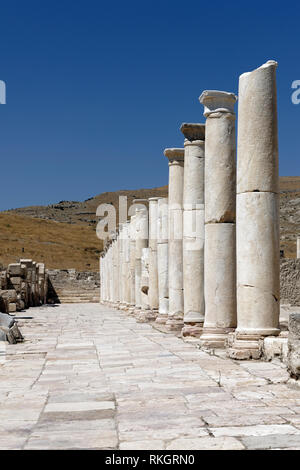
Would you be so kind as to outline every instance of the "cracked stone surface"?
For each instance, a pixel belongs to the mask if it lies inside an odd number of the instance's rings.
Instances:
[[[148,324],[138,323],[124,312],[95,304],[66,304],[28,309],[25,319],[19,319],[25,340],[22,344],[1,346],[0,357],[0,449],[119,449],[123,450],[144,449],[190,449],[300,449],[300,388],[294,388],[287,383],[288,377],[285,366],[281,362],[231,361],[220,351],[216,357],[200,350],[193,344],[184,342],[173,334],[159,331]]]

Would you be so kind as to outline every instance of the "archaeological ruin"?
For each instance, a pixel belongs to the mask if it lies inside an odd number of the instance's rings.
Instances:
[[[235,359],[269,359],[280,356],[296,378],[300,375],[299,356],[294,345],[298,340],[297,315],[292,316],[290,337],[288,341],[287,322],[279,320],[280,300],[280,262],[285,270],[281,282],[284,295],[290,289],[291,261],[280,260],[279,233],[279,182],[278,163],[276,74],[277,62],[270,60],[254,71],[242,74],[239,80],[239,96],[229,92],[210,90],[203,91],[199,99],[204,108],[205,123],[183,123],[180,129],[184,136],[184,148],[166,148],[163,153],[168,158],[169,172],[168,199],[160,197],[134,201],[129,220],[108,236],[100,265],[101,287],[101,302],[135,316],[140,321],[145,321],[181,336],[186,341],[195,343],[203,350],[226,350],[228,357]],[[236,125],[235,105],[238,100],[238,120]],[[299,257],[300,237],[297,241],[297,257]],[[236,149],[236,127],[238,136]]]

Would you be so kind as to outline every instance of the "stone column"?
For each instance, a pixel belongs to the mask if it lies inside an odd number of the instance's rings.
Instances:
[[[295,257],[300,258],[300,237],[297,237],[297,256]]]
[[[130,224],[128,221],[125,225],[124,241],[125,247],[125,254],[124,252],[125,257],[124,261],[125,267],[125,301],[127,309],[130,308],[131,300],[131,290],[130,269]]]
[[[169,204],[168,206],[169,230],[169,306],[168,319],[165,325],[170,329],[181,329],[183,326],[183,269],[182,236],[183,197],[184,160],[184,149],[178,148],[165,149],[164,154],[169,159]]]
[[[114,239],[112,245],[112,259],[113,267],[112,265],[113,286],[113,301],[115,308],[118,304],[119,296],[119,283],[118,262],[118,254],[119,256],[118,249],[118,245],[117,236],[115,233]]]
[[[148,219],[147,210],[139,207],[136,211],[136,240],[135,263],[135,287],[136,307],[135,312],[139,313],[142,308],[141,289],[142,260],[141,262],[142,255],[142,249],[148,247]]]
[[[135,303],[135,262],[136,240],[136,215],[132,215],[131,217],[130,226],[130,299],[131,311],[135,310],[134,309]]]
[[[237,313],[238,325],[229,353],[231,357],[241,358],[260,357],[262,340],[266,335],[279,335],[280,281],[279,277],[280,257],[279,232],[279,192],[276,79],[277,62],[269,61],[252,72],[241,74],[239,82],[239,116],[238,139],[237,196]]]
[[[150,310],[152,315],[150,320],[155,320],[158,313],[159,300],[158,295],[158,278],[157,255],[157,227],[158,205],[158,197],[149,198],[149,287],[148,298]]]
[[[124,294],[125,290],[124,281],[125,270],[124,265],[124,250],[123,229],[123,225],[125,224],[119,224],[119,279],[120,299],[120,304],[119,308],[122,309],[124,308]]]
[[[236,192],[236,155],[235,132],[235,116],[234,107],[237,97],[232,93],[217,91],[204,91],[200,97],[200,101],[204,106],[204,115],[206,119],[205,142],[205,263],[204,267],[205,299],[205,317],[203,333],[201,337],[201,346],[212,348],[224,347],[228,333],[234,331],[236,324],[236,252],[235,248]]]
[[[158,280],[159,309],[157,318],[155,322],[165,324],[168,318],[169,302],[168,268],[168,198],[160,198],[158,201],[157,230],[157,258]]]
[[[103,259],[102,254],[101,252],[99,259],[99,266],[100,284],[100,302],[102,305],[103,301]]]
[[[184,162],[183,214],[183,277],[184,299],[184,327],[182,331],[182,336],[199,336],[202,332],[205,311],[204,296],[204,160],[205,150],[204,146],[205,132],[205,124],[189,124],[183,123],[180,129],[185,136],[184,149],[185,147]]]
[[[149,298],[149,247],[142,249],[141,264],[141,283],[140,287],[141,293],[141,299],[142,311],[139,316],[140,321],[145,321],[149,320],[148,316],[150,311]]]

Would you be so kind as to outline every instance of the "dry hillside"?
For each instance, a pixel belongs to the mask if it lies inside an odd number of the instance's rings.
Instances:
[[[99,254],[102,248],[102,242],[96,237],[95,230],[97,221],[96,212],[98,205],[105,203],[111,203],[118,209],[119,196],[128,196],[128,208],[134,199],[167,195],[167,186],[157,188],[109,192],[100,194],[83,202],[71,201],[64,201],[48,206],[34,206],[16,209],[0,213],[0,263],[5,265],[22,257],[32,258],[43,261],[51,268],[75,268],[79,270],[98,270]],[[281,247],[285,252],[285,257],[296,257],[296,238],[300,231],[300,177],[294,177],[280,177],[280,184],[281,193],[280,202]]]
[[[88,226],[78,225],[72,225],[50,221],[42,220],[19,215],[4,213],[0,213],[0,263],[4,266],[10,263],[16,262],[21,258],[31,258],[38,261],[45,262],[47,267],[52,268],[59,268],[63,269],[72,268],[82,271],[97,271],[99,268],[99,255],[102,248],[102,243],[96,236],[94,228]]]

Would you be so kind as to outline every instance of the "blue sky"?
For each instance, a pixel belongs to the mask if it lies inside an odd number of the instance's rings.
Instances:
[[[291,83],[300,78],[299,41],[300,5],[292,2],[253,2],[149,1],[122,1],[106,2],[89,0],[65,1],[17,1],[1,2],[0,31],[0,79],[7,83],[7,105],[0,105],[0,156],[1,160],[0,209],[52,203],[62,200],[82,200],[105,191],[167,185],[168,167],[163,152],[164,147],[183,146],[183,137],[179,130],[181,122],[204,122],[203,108],[197,100],[204,88],[238,92],[238,75],[257,67],[269,59],[277,59],[280,168],[280,175],[300,175],[299,144],[300,106],[291,103]]]

